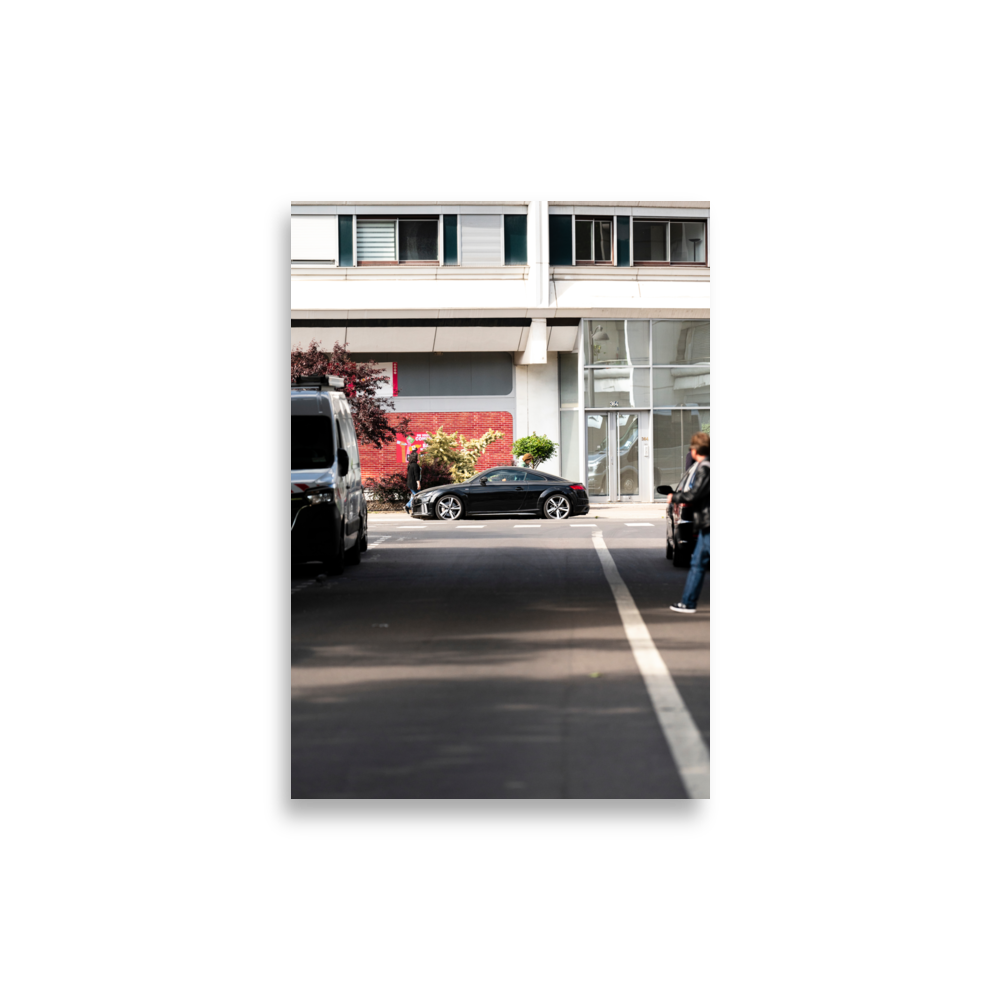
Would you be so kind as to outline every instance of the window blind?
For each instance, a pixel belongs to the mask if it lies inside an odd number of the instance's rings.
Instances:
[[[394,220],[358,220],[357,225],[357,253],[358,261],[396,261],[395,232],[396,225]]]
[[[292,261],[315,262],[334,262],[337,258],[337,216],[291,216],[291,257]]]
[[[493,266],[502,265],[501,248],[501,229],[502,217],[498,215],[460,215],[462,256],[461,261],[462,266]]]

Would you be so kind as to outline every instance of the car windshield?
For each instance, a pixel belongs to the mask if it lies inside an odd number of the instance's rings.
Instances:
[[[292,415],[291,420],[291,471],[332,467],[334,459],[332,425],[330,417],[323,415]]]

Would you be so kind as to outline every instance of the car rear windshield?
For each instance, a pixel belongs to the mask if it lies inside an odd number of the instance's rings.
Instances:
[[[329,468],[334,464],[332,424],[330,417],[322,415],[292,415],[291,420],[291,470]]]

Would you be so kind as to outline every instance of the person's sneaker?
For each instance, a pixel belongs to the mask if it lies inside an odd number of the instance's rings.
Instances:
[[[688,606],[679,602],[672,605],[668,608],[672,611],[680,613],[691,614],[696,612],[696,608]]]

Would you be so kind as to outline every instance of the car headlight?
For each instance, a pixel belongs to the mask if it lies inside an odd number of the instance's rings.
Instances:
[[[333,491],[328,490],[309,494],[307,500],[310,505],[329,503],[333,502],[335,498]]]

